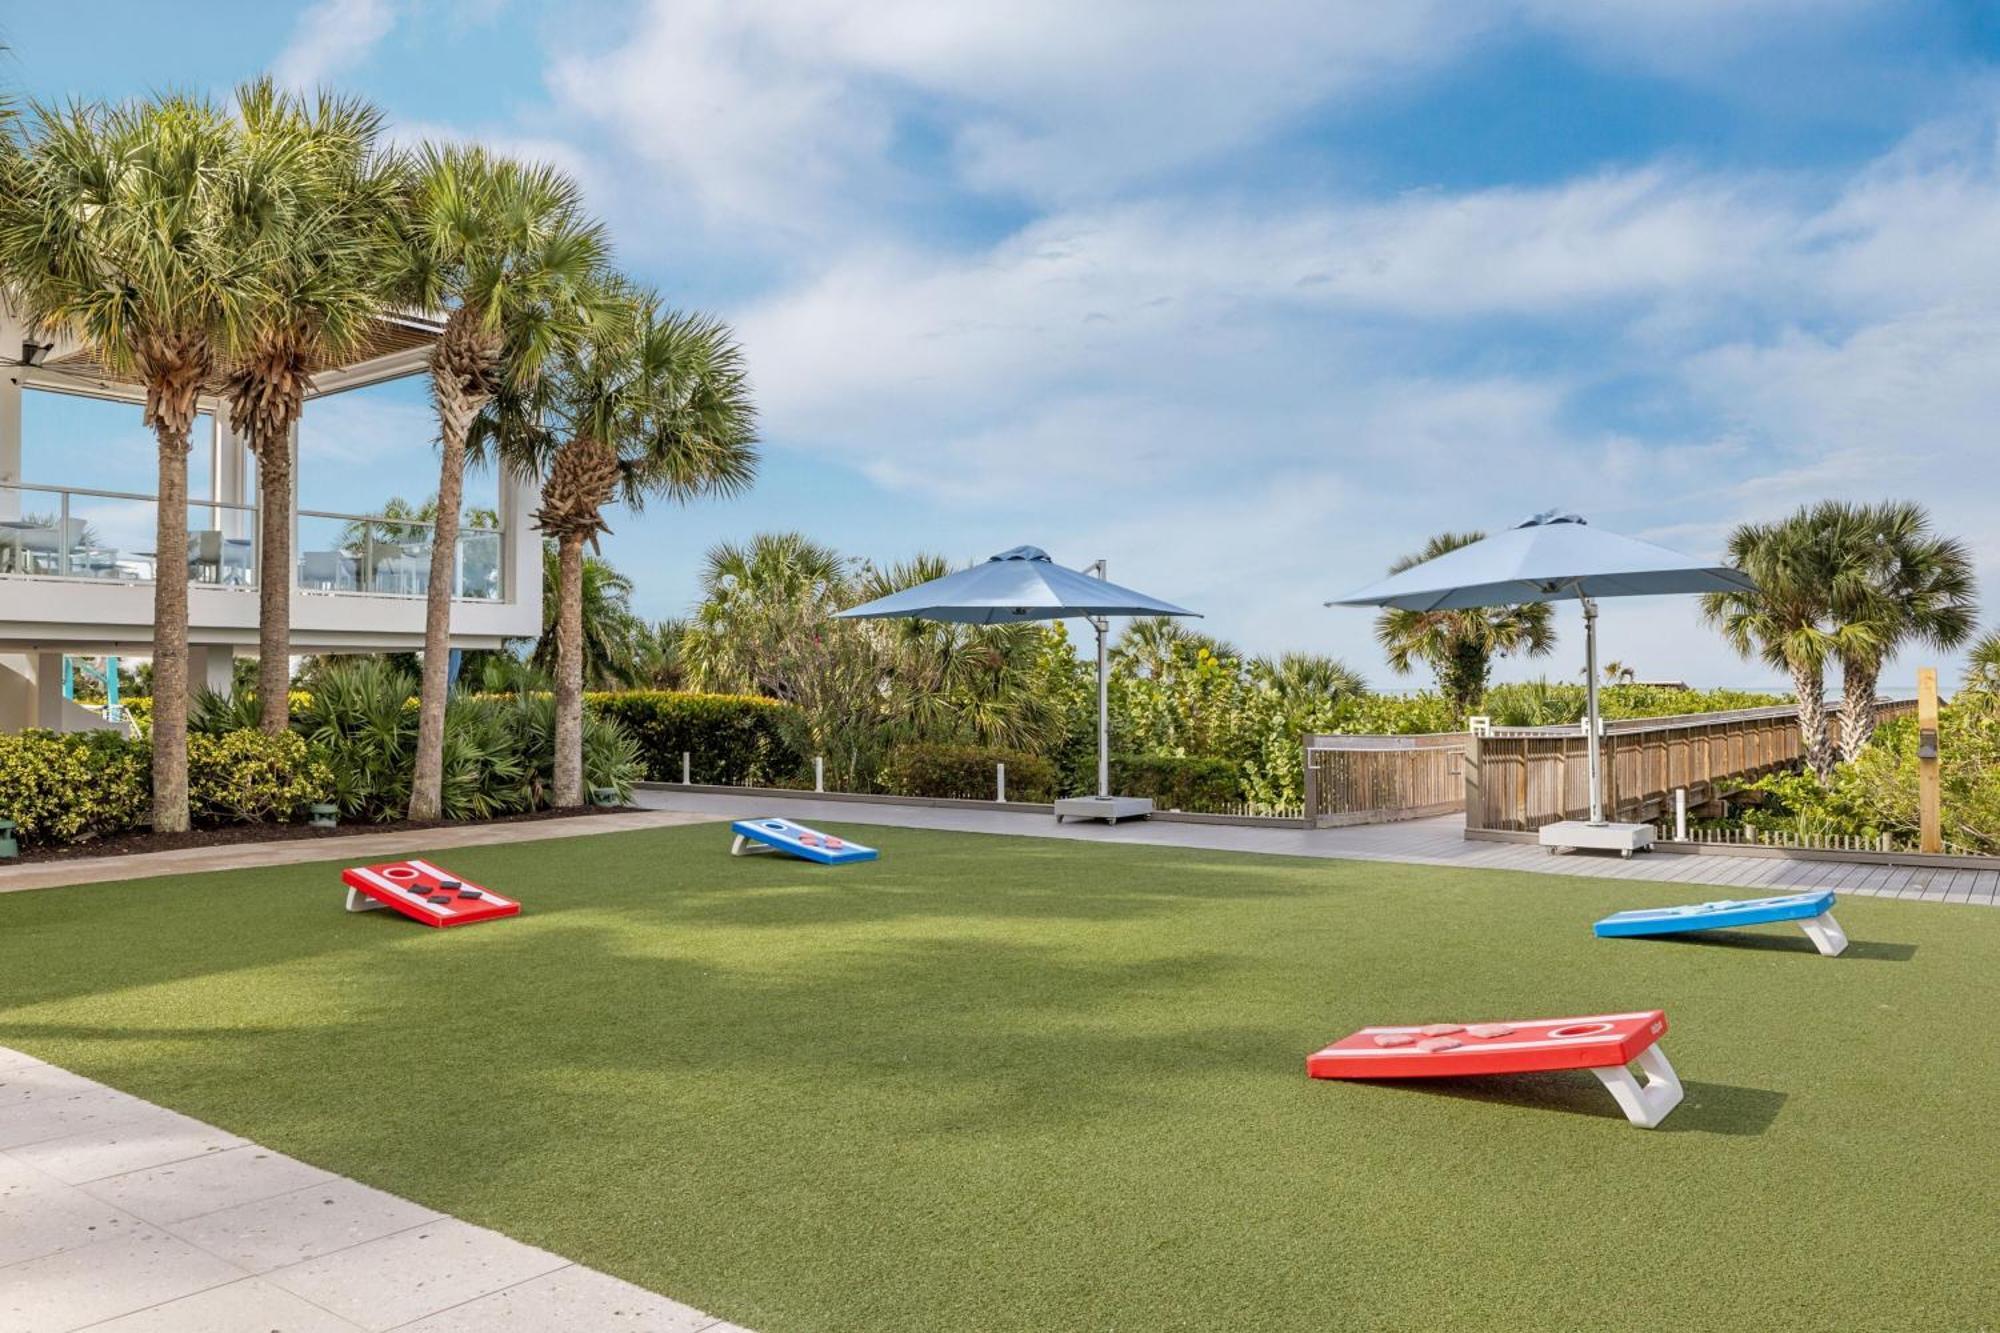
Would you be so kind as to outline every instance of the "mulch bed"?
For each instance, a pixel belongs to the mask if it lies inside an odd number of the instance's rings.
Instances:
[[[587,807],[571,810],[543,810],[478,821],[442,821],[344,822],[332,829],[320,829],[301,824],[236,824],[169,834],[134,831],[77,843],[23,848],[17,860],[0,862],[0,866],[254,843],[316,839],[336,839],[356,835],[534,822],[630,813],[638,807]]]

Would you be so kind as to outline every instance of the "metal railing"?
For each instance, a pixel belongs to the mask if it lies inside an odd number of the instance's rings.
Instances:
[[[301,509],[298,513],[297,586],[310,592],[415,597],[427,596],[436,522],[388,515]],[[454,598],[460,600],[500,600],[504,595],[504,528],[462,525],[454,554]]]
[[[0,575],[116,582],[153,582],[157,576],[157,496],[97,488],[0,483]],[[255,588],[258,576],[255,506],[211,499],[189,500],[188,578],[191,582],[214,586]]]

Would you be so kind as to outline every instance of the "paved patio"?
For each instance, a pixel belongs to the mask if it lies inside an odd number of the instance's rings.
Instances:
[[[210,1126],[6,1048],[0,1048],[0,1328],[12,1333],[279,1333],[609,1333],[742,1333],[737,1326],[568,1260],[289,1158]]]
[[[1057,823],[1048,815],[1006,810],[849,802],[757,793],[723,794],[652,788],[637,792],[634,803],[660,811],[733,819],[777,812],[800,819],[1237,852],[1385,861],[1719,886],[1756,891],[1792,891],[1829,887],[1843,894],[2000,905],[2000,869],[1956,870],[1736,855],[1649,853],[1629,859],[1580,852],[1554,856],[1535,845],[1466,840],[1459,817],[1315,830],[1147,820],[1108,826],[1101,823]]]

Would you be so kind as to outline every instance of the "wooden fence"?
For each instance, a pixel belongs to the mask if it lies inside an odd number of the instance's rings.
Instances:
[[[1600,776],[1606,817],[1622,821],[1656,820],[1671,810],[1675,789],[1687,789],[1690,808],[1709,804],[1766,775],[1796,767],[1803,755],[1795,708],[1784,706],[1720,713],[1612,721],[1605,725]],[[1468,830],[1532,830],[1558,820],[1587,818],[1589,809],[1586,740],[1579,727],[1497,728],[1472,738],[1467,754],[1466,826]],[[1877,703],[1877,720],[1913,709],[1909,701]],[[1833,707],[1828,727],[1837,745],[1840,713]]]
[[[1305,738],[1305,811],[1310,822],[1321,827],[1430,817],[1465,810],[1467,829],[1532,830],[1555,820],[1588,816],[1586,741],[1580,725],[1571,725],[1404,736],[1309,736]],[[1780,707],[1606,722],[1602,771],[1606,812],[1620,820],[1652,820],[1670,812],[1675,788],[1687,787],[1691,808],[1711,803],[1768,774],[1796,766],[1802,753],[1795,708]],[[1877,720],[1913,710],[1910,701],[1878,701]],[[1837,745],[1840,708],[1831,705],[1829,728]]]
[[[1363,736],[1317,735],[1305,737],[1305,807],[1308,821],[1320,827],[1389,822],[1455,813],[1465,807],[1468,733],[1439,733],[1407,736]]]

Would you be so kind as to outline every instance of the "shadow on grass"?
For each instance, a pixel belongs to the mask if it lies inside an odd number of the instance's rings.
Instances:
[[[1797,953],[1818,956],[1818,951],[1811,941],[1802,934],[1762,934],[1730,930],[1711,931],[1655,937],[1652,942],[1713,948],[1729,948],[1778,953]],[[1906,962],[1913,959],[1917,949],[1915,944],[1850,939],[1847,947],[1839,957],[1843,960]]]
[[[1614,1120],[1626,1118],[1598,1079],[1586,1069],[1506,1076],[1394,1080],[1354,1080],[1376,1087]],[[1697,1132],[1733,1136],[1761,1136],[1771,1127],[1789,1095],[1785,1092],[1683,1079],[1684,1099],[1657,1128],[1661,1132]]]

